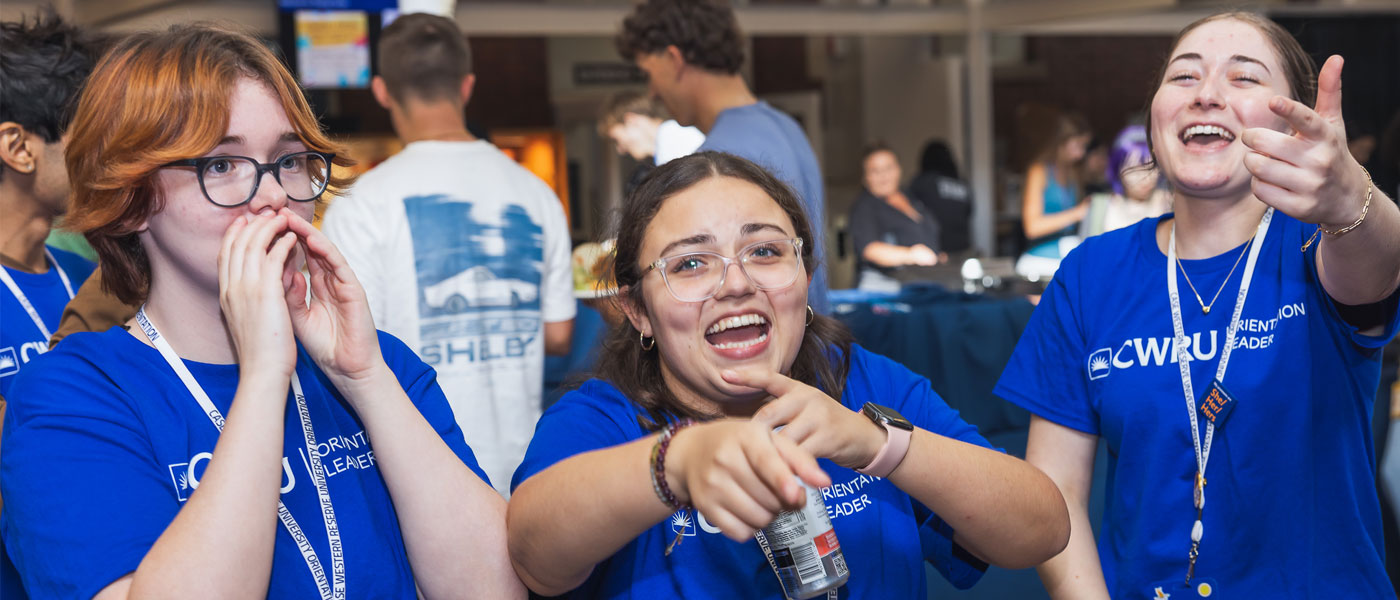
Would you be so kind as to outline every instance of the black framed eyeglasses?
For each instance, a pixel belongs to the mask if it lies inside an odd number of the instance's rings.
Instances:
[[[642,277],[654,270],[660,272],[667,287],[673,297],[682,302],[699,302],[711,298],[722,288],[731,264],[738,263],[742,272],[758,289],[767,290],[783,289],[793,284],[799,277],[803,269],[801,252],[804,244],[800,237],[757,242],[744,247],[732,258],[708,251],[690,252],[661,258],[647,265],[642,273]]]
[[[256,194],[264,174],[271,172],[290,200],[301,202],[317,200],[325,191],[334,154],[315,151],[304,151],[283,156],[272,163],[261,163],[251,157],[222,155],[180,160],[167,163],[162,167],[194,167],[202,191],[207,199],[218,206],[237,207],[249,202]]]

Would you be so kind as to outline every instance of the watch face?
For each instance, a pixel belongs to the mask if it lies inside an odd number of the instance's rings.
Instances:
[[[867,402],[862,409],[862,413],[876,423],[889,425],[889,426],[912,431],[914,427],[910,422],[897,412],[887,407],[873,403]]]

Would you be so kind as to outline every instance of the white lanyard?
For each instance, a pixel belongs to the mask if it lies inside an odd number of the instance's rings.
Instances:
[[[1213,421],[1207,424],[1204,446],[1200,441],[1195,397],[1189,363],[1192,359],[1188,349],[1181,311],[1177,278],[1178,269],[1175,236],[1175,221],[1173,221],[1168,247],[1167,266],[1167,279],[1174,336],[1174,346],[1185,398],[1196,461],[1198,468],[1193,493],[1197,516],[1192,532],[1191,564],[1188,568],[1187,583],[1193,574],[1198,545],[1203,533],[1203,525],[1200,517],[1204,504],[1205,473],[1208,464],[1215,426]],[[1239,327],[1241,314],[1252,282],[1255,266],[1274,212],[1270,206],[1262,217],[1252,241],[1233,312],[1228,325],[1220,360],[1215,375],[1215,381],[1223,381]]]
[[[5,268],[0,267],[0,278],[27,313],[43,336],[46,345],[52,335],[35,308]],[[70,300],[75,296],[68,276],[46,246],[45,254],[49,262],[57,272],[64,286]]]
[[[318,495],[331,553],[332,572],[328,574],[307,537],[279,497],[278,516],[298,547],[314,579],[323,600],[342,600],[346,599],[344,556],[340,533],[329,494],[327,484],[304,393],[295,368],[290,379],[301,423],[312,477]],[[136,318],[144,333],[179,377],[215,427],[222,433],[224,418],[167,340],[163,338],[146,314],[143,305],[136,314]]]
[[[1167,279],[1174,334],[1174,341],[1189,418],[1193,443],[1199,474],[1203,477],[1207,467],[1214,430],[1214,423],[1207,423],[1204,447],[1199,438],[1195,396],[1189,366],[1190,357],[1185,335],[1178,291],[1175,234],[1175,222],[1173,222],[1169,242],[1167,262]],[[1255,266],[1274,212],[1271,206],[1262,217],[1252,242],[1232,316],[1228,326],[1220,360],[1215,375],[1215,380],[1223,381],[1238,329],[1243,307],[1251,285]]]

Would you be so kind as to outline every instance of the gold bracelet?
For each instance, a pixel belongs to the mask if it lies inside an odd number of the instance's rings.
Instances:
[[[1360,167],[1367,180],[1366,195],[1361,214],[1353,223],[1349,225],[1334,231],[1328,230],[1319,223],[1318,228],[1310,238],[1303,245],[1301,250],[1306,251],[1309,247],[1317,238],[1319,233],[1325,233],[1334,237],[1338,237],[1347,233],[1353,230],[1363,222],[1367,217],[1372,198],[1374,187],[1373,181],[1369,173],[1364,167]]]

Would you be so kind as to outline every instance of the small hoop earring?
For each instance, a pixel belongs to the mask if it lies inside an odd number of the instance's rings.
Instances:
[[[645,336],[642,332],[639,331],[639,343],[643,351],[649,351],[653,349],[656,343],[654,337]],[[648,340],[650,343],[648,346]]]
[[[808,318],[807,318],[806,323],[807,327],[811,325],[815,318],[814,309],[809,305],[807,305]]]

